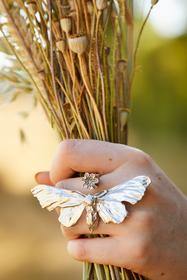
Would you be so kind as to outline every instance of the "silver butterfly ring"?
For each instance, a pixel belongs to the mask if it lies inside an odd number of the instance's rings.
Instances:
[[[151,183],[150,177],[144,176],[138,176],[128,181],[111,188],[95,194],[90,194],[86,195],[77,191],[74,191],[62,189],[58,189],[54,187],[45,185],[39,185],[31,190],[33,196],[37,198],[42,208],[46,208],[51,211],[58,207],[60,208],[60,212],[59,221],[63,226],[68,227],[75,225],[81,216],[84,210],[86,210],[86,221],[90,231],[94,230],[99,217],[103,220],[104,223],[112,223],[119,224],[123,222],[127,215],[127,211],[125,205],[121,202],[127,202],[134,205],[135,204],[142,199],[147,188]]]

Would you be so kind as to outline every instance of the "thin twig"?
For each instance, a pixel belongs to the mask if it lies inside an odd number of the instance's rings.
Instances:
[[[146,24],[148,20],[152,10],[154,6],[155,5],[151,5],[151,7],[150,7],[146,17],[145,20],[144,20],[139,32],[137,39],[136,45],[134,53],[134,66],[136,63],[137,55],[140,44],[141,38]]]

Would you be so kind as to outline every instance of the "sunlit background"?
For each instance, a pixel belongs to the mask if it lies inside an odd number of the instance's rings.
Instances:
[[[0,139],[0,217],[1,224],[0,231],[0,279],[5,280],[61,280],[80,279],[81,265],[71,260],[67,255],[65,242],[60,233],[58,224],[54,215],[41,210],[30,194],[30,189],[34,184],[34,174],[39,171],[49,169],[52,156],[58,142],[57,138],[48,124],[40,107],[33,109],[31,96],[25,96],[10,104],[0,106],[0,126],[1,130]],[[187,193],[187,188],[185,176],[187,171],[187,74],[187,0],[161,0],[153,11],[143,36],[138,57],[138,65],[136,71],[136,77],[133,92],[133,97],[129,144],[142,149],[149,153],[181,189]],[[143,0],[137,0],[136,10],[139,22],[143,19],[149,7],[149,1]],[[1,68],[7,60],[1,55],[0,58]],[[28,116],[22,112],[28,112]]]

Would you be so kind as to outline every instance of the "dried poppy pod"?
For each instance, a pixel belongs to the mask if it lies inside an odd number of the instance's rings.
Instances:
[[[66,44],[64,39],[62,39],[56,42],[56,47],[59,51],[63,53],[65,50]]]
[[[37,9],[37,5],[36,1],[27,1],[28,9],[30,13],[34,16],[37,12],[38,10]]]
[[[96,6],[98,10],[103,10],[107,7],[108,1],[106,0],[96,0]]]
[[[93,14],[93,12],[94,8],[92,3],[93,2],[89,1],[87,3],[87,9],[89,14]]]
[[[75,35],[77,36],[70,37],[68,38],[68,42],[70,50],[80,55],[84,53],[88,45],[88,39],[86,35]]]
[[[74,1],[75,0],[69,0],[70,11],[71,10],[75,10],[76,8]]]
[[[42,80],[45,80],[46,76],[45,71],[42,69],[38,71],[39,78]]]
[[[160,1],[158,0],[151,0],[151,4],[154,6],[155,5]]]
[[[127,70],[127,61],[122,59],[120,60],[118,60],[117,63],[117,69],[118,71],[123,73],[124,72]]]
[[[72,23],[72,19],[69,17],[64,17],[60,19],[60,22],[61,28],[64,32],[69,33],[71,31]]]

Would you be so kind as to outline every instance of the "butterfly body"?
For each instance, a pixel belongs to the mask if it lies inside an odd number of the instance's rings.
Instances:
[[[151,181],[149,177],[143,176],[139,176],[128,181],[107,190],[94,194],[90,194],[86,195],[79,192],[51,187],[52,186],[42,185],[36,186],[32,191],[33,195],[38,199],[42,207],[42,208],[46,208],[51,211],[58,207],[60,208],[60,214],[59,219],[60,223],[66,227],[70,227],[74,225],[78,221],[82,214],[85,209],[86,211],[86,221],[90,229],[93,230],[99,216],[103,221],[105,223],[114,223],[118,224],[123,222],[123,221],[127,215],[127,211],[125,206],[123,202],[128,202],[134,204],[141,200],[145,192],[146,188],[150,185]]]
[[[97,199],[97,197],[93,195],[90,195],[90,194],[86,196],[84,200],[85,205],[88,206],[92,206],[96,203]]]

